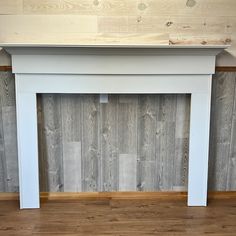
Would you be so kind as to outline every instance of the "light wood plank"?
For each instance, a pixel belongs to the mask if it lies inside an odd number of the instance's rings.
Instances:
[[[64,189],[62,189],[66,192],[80,192],[82,191],[81,180],[81,142],[64,142],[63,145],[63,167],[64,185]]]
[[[64,14],[105,15],[148,15],[152,16],[161,15],[176,15],[180,16],[185,15],[190,16],[194,15],[199,16],[235,16],[235,11],[236,9],[234,0],[226,0],[223,2],[220,0],[197,0],[199,1],[191,0],[184,1],[186,0],[177,1],[173,0],[165,1],[159,0],[151,1],[123,0],[119,0],[112,2],[108,0],[92,1],[94,0],[78,0],[80,1],[73,0],[63,1],[49,0],[43,0],[39,1],[35,0],[24,0],[24,14]],[[3,1],[4,6],[6,1]]]
[[[120,154],[119,157],[119,191],[136,191],[137,180],[136,176],[137,164],[137,155],[133,154]]]
[[[23,13],[22,9],[23,11],[23,0],[0,0],[0,15],[8,15],[17,14],[21,14]]]
[[[97,17],[93,16],[76,16],[64,15],[60,16],[28,15],[0,15],[0,42],[5,42],[12,43],[16,42],[21,43],[25,42],[36,43],[49,43],[47,42],[56,43],[78,43],[78,38],[84,33],[97,33]],[[60,27],[57,26],[60,25]]]

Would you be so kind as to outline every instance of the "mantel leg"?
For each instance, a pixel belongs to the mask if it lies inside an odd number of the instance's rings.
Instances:
[[[208,170],[209,141],[210,108],[211,95],[210,84],[209,86],[209,93],[192,94],[191,101],[190,137],[189,156],[189,169],[188,192],[188,206],[207,206],[207,192]],[[211,79],[208,80],[211,81]]]
[[[38,156],[37,131],[37,120],[36,97],[36,93],[25,93],[18,90],[18,85],[16,82],[16,95],[17,117],[17,128],[18,150],[19,176],[20,198],[20,209],[29,208],[39,208],[39,191]]]

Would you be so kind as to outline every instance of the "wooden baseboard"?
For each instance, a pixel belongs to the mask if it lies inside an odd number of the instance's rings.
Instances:
[[[216,68],[216,72],[236,72],[236,66],[217,66]],[[12,66],[0,66],[0,71],[12,71]]]
[[[12,67],[10,66],[0,66],[0,71],[12,71]]]
[[[217,66],[216,68],[216,72],[236,72],[236,66]]]
[[[187,199],[187,192],[82,192],[78,193],[66,192],[41,192],[40,197],[41,201],[50,200],[90,200],[113,199],[144,199],[181,199]],[[224,191],[218,192],[208,192],[208,199],[217,199],[236,198],[236,191]],[[0,201],[5,200],[19,200],[19,193],[0,193]]]

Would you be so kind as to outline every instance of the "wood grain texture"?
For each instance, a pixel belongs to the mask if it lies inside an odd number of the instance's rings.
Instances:
[[[17,2],[23,2],[23,11],[20,8],[17,13],[20,14],[71,14],[98,15],[136,15],[138,14],[154,16],[159,15],[171,15],[184,16],[182,15],[191,16],[193,15],[198,16],[235,16],[235,4],[234,0],[225,0],[223,4],[221,0],[209,0],[187,1],[183,0],[179,1],[172,0],[168,1],[156,0],[147,0],[143,1],[133,0],[117,0],[112,2],[108,0],[101,0],[97,1],[89,0],[64,0],[60,1],[52,0],[43,0],[39,1],[35,0],[26,0],[22,1],[18,0],[10,0],[12,1],[1,0],[3,6],[7,9],[7,5],[17,5]]]
[[[174,0],[167,1],[157,0],[117,0],[113,1],[105,0],[36,0],[0,0],[0,42],[23,43],[51,43],[84,44],[88,43],[93,44],[97,44],[101,43],[105,44],[114,43],[118,44],[127,43],[131,44],[136,42],[137,36],[130,37],[129,34],[142,34],[143,38],[143,42],[150,43],[150,37],[146,37],[146,34],[156,34],[155,43],[160,44],[218,44],[222,43],[231,44],[231,47],[217,57],[217,65],[236,66],[236,4],[234,0],[226,0],[222,2],[221,0],[182,0],[178,1]],[[8,56],[4,54],[0,58],[0,64],[7,65],[11,63]],[[112,36],[107,36],[107,34],[116,34]]]
[[[100,176],[99,174],[101,166],[101,162],[100,141],[99,137],[100,135],[99,110],[98,105],[99,97],[95,95],[87,96],[83,94],[83,113],[82,124],[83,122],[82,131],[82,153],[83,157],[82,164],[82,188],[86,191],[90,192],[91,191],[98,191],[100,188]]]
[[[71,200],[52,200],[43,202],[41,209],[37,210],[18,211],[18,201],[1,201],[0,204],[1,211],[0,234],[5,235],[56,235],[60,234],[65,235],[112,235],[135,236],[148,235],[187,236],[205,235],[209,234],[215,236],[225,235],[231,236],[235,235],[235,223],[236,219],[235,212],[235,195],[227,199],[210,199],[208,208],[190,208],[186,207],[184,197],[179,197],[169,198],[165,196],[160,198],[148,199],[129,199],[96,199],[92,200],[86,199],[77,201]]]
[[[209,175],[210,179],[209,182],[209,186],[211,189],[226,190],[227,188],[227,175],[229,166],[228,162],[229,162],[231,143],[232,127],[233,111],[234,107],[235,85],[235,73],[229,73],[219,72],[215,78],[214,76],[213,82],[212,105],[211,129],[210,156]]]
[[[42,181],[46,181],[45,186],[52,191],[61,191],[63,186],[62,157],[62,149],[61,126],[61,120],[60,97],[56,95],[44,94],[42,97],[42,110],[43,118],[42,116],[43,128],[43,140],[42,145],[48,148],[43,148],[43,152],[41,153],[43,157],[41,161],[41,172],[46,167],[47,175],[47,179],[41,180]]]
[[[23,0],[0,0],[0,14],[5,15],[21,14],[23,11]]]
[[[85,95],[46,94],[38,96],[38,113],[40,172],[40,191],[67,191],[71,192],[82,191],[87,192],[128,190],[147,191],[186,191],[188,167],[189,115],[190,103],[190,95],[109,95],[107,103],[100,103],[99,95]],[[236,169],[235,160],[235,95],[236,72],[217,72],[213,79],[212,112],[209,172],[209,190],[235,190],[235,173]],[[0,191],[17,191],[18,185],[16,146],[15,105],[14,84],[14,76],[9,72],[0,72],[0,187]],[[123,182],[131,183],[123,189],[120,182],[123,177]]]
[[[119,143],[118,134],[118,113],[119,115],[118,106],[118,101],[119,95],[113,95],[108,97],[108,103],[100,104],[100,120],[101,124],[100,128],[101,132],[101,144],[100,142],[101,148],[101,191],[118,191],[119,187],[119,154],[118,141]]]
[[[0,42],[28,42],[35,43],[39,42],[44,43],[50,42],[59,43],[71,42],[78,43],[78,38],[85,34],[93,33],[97,33],[97,17],[93,16],[76,16],[65,15],[60,17],[53,15],[54,16],[36,15],[0,15]]]

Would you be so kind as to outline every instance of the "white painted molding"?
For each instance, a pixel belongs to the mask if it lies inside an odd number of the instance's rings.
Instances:
[[[94,47],[90,46],[85,47],[60,45],[3,45],[12,54],[13,70],[16,75],[17,121],[18,141],[18,151],[20,183],[20,208],[39,208],[39,184],[37,138],[37,128],[36,93],[96,93],[100,94],[119,93],[151,93],[191,93],[190,135],[188,200],[188,206],[207,206],[207,186],[208,164],[210,109],[211,93],[211,78],[215,68],[215,55],[227,46],[159,46],[155,45],[147,47],[141,46],[104,47],[98,45]]]

